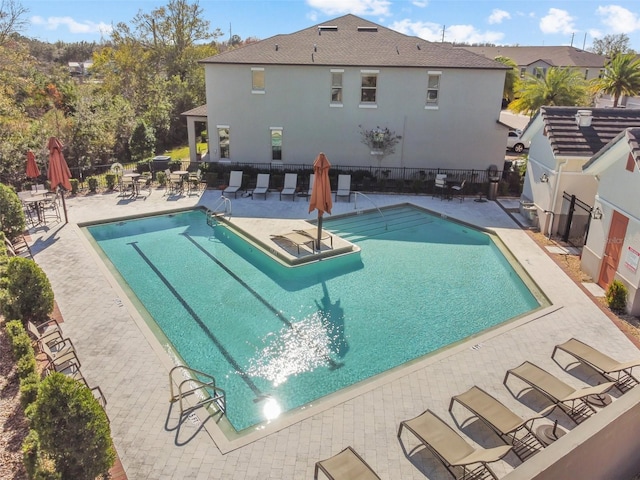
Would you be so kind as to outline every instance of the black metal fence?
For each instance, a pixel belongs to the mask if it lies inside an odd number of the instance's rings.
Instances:
[[[586,242],[591,216],[592,207],[586,203],[580,200],[574,195],[563,191],[563,201],[561,211],[558,220],[558,233],[564,242],[568,242],[575,246],[583,246]]]
[[[521,181],[518,171],[492,169],[491,170],[393,167],[379,166],[349,166],[333,165],[329,173],[332,189],[337,188],[337,179],[339,174],[351,174],[351,190],[376,192],[430,194],[434,192],[435,178],[437,174],[446,174],[448,180],[459,182],[465,181],[465,195],[487,195],[490,177],[500,177],[499,195],[519,195],[521,191]],[[190,171],[201,170],[209,188],[220,188],[228,184],[229,177],[231,170],[243,170],[243,189],[252,189],[255,185],[258,173],[270,173],[270,189],[276,190],[283,187],[285,173],[298,173],[298,188],[303,191],[308,188],[309,176],[313,171],[313,164],[273,164],[236,162],[232,163],[220,162],[190,162],[174,161],[167,164],[170,170],[186,169]],[[107,188],[107,176],[110,172],[111,165],[97,165],[92,167],[72,168],[73,177],[79,181],[81,190],[87,188],[87,179],[93,177],[96,181],[99,189]],[[155,180],[157,172],[164,170],[151,162],[142,162],[123,166],[125,170],[136,170],[140,173],[151,171]]]

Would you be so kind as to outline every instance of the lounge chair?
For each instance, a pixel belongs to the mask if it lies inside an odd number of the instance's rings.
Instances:
[[[587,344],[575,338],[572,338],[562,344],[556,345],[552,353],[552,359],[559,349],[571,355],[581,362],[591,367],[604,377],[608,381],[614,380],[617,387],[623,393],[639,383],[638,379],[632,375],[632,369],[637,366],[640,366],[640,358],[626,362],[619,362]]]
[[[308,229],[301,229],[295,230],[295,232],[308,237],[316,241],[318,237],[318,228],[310,228]],[[331,248],[333,249],[333,236],[328,232],[324,230],[321,230],[320,239],[325,240],[329,239]]]
[[[596,412],[595,408],[586,401],[588,397],[602,395],[614,386],[616,382],[609,382],[594,386],[577,389],[572,387],[545,370],[530,362],[526,361],[519,366],[507,371],[503,381],[505,385],[510,374],[515,376],[546,397],[555,405],[559,407],[572,419],[578,424]]]
[[[5,237],[5,245],[7,252],[9,256],[19,256],[27,258],[32,258],[32,254],[29,246],[24,238],[17,242],[16,241],[12,242]]]
[[[79,369],[81,365],[70,339],[67,338],[60,342],[54,344],[40,343],[40,347],[47,357],[48,363],[45,368],[45,370],[49,371],[53,370],[57,372],[61,372],[67,374],[67,371],[74,372]],[[80,374],[77,379],[82,376]]]
[[[524,420],[491,395],[479,387],[473,386],[468,391],[452,397],[449,407],[451,413],[454,402],[458,402],[470,411],[497,434],[504,442],[513,446],[513,452],[523,461],[543,448],[544,444],[533,430],[533,423],[544,416],[537,416],[528,420]]]
[[[352,447],[349,446],[332,457],[315,463],[314,480],[318,480],[318,474],[321,470],[325,476],[331,480],[382,480],[374,471]]]
[[[223,191],[223,195],[227,195],[233,193],[235,198],[237,197],[237,193],[240,189],[242,185],[242,181],[243,171],[231,171],[230,175],[229,184]]]
[[[297,186],[297,173],[287,173],[285,175],[284,186],[280,193],[280,201],[283,195],[292,195],[292,201],[295,201],[295,197]]]
[[[309,179],[309,183],[307,193],[307,198],[310,199],[312,193],[315,176],[314,174],[310,174]]]
[[[291,232],[283,234],[273,235],[272,234],[271,238],[276,241],[283,241],[289,243],[293,245],[297,248],[297,253],[300,254],[300,247],[302,246],[309,245],[311,250],[313,251],[314,244],[315,240],[307,235],[302,234],[297,232]]]
[[[513,448],[509,445],[500,446],[487,449],[481,448],[474,448],[451,427],[429,409],[413,419],[401,421],[397,435],[399,440],[404,426],[427,448],[441,461],[454,478],[484,478],[488,475],[497,480],[497,477],[487,464],[500,460]],[[455,474],[457,469],[462,469],[462,475]]]
[[[38,326],[36,326],[32,321],[27,321],[27,331],[31,334],[38,345],[42,342],[49,344],[63,341],[62,332],[61,328],[55,320],[51,320]]]
[[[436,174],[434,186],[434,196],[440,196],[442,200],[445,197],[447,188],[447,174]]]
[[[336,202],[339,197],[347,197],[350,203],[351,189],[351,175],[344,175],[342,174],[338,176],[338,186],[335,195]]]
[[[258,174],[255,189],[253,190],[252,199],[256,195],[263,194],[266,201],[266,197],[269,187],[270,174]]]
[[[451,186],[451,188],[453,195],[457,195],[461,203],[464,199],[464,188],[466,183],[466,179],[463,179],[461,183],[456,185]]]

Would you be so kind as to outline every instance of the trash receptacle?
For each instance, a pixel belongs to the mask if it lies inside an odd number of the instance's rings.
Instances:
[[[489,187],[487,197],[490,200],[497,200],[498,188],[500,177],[490,177],[489,180]]]

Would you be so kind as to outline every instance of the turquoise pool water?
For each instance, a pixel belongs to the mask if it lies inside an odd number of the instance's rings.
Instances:
[[[91,226],[88,231],[187,365],[215,376],[227,395],[227,417],[236,430],[240,431],[265,421],[265,404],[276,405],[286,412],[504,322],[541,306],[488,234],[405,205],[395,209],[325,220],[324,228],[360,246],[362,252],[293,268],[282,266],[224,226],[208,227],[204,213],[197,211]]]

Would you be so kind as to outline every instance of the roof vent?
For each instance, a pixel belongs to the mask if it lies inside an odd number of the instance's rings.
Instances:
[[[275,44],[275,50],[278,51],[279,47],[279,45],[277,44]]]
[[[357,31],[362,32],[377,32],[378,30],[377,26],[358,26],[357,29]]]
[[[337,31],[338,29],[338,27],[334,25],[322,25],[318,26],[318,34],[321,35],[321,32],[326,31]]]
[[[579,127],[590,127],[593,119],[593,115],[591,110],[578,110],[575,116],[576,122]]]

